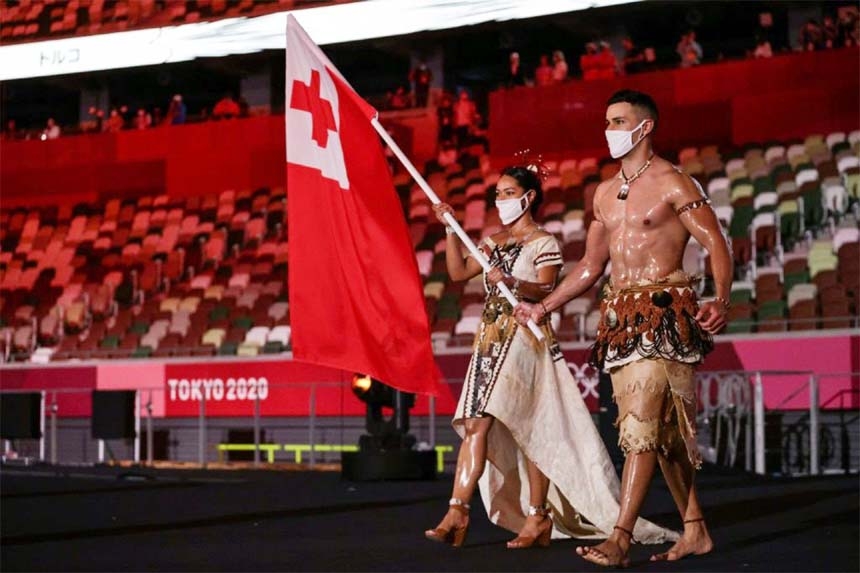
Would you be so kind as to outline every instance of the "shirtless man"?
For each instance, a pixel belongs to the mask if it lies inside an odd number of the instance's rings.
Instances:
[[[591,359],[592,364],[611,373],[614,397],[619,407],[619,444],[627,456],[622,475],[620,512],[612,533],[600,545],[577,548],[577,553],[585,559],[604,566],[626,566],[635,524],[658,461],[685,526],[681,537],[669,551],[651,556],[652,560],[676,560],[690,554],[705,554],[713,547],[694,486],[695,471],[701,463],[695,440],[695,390],[694,367],[713,346],[711,336],[725,327],[732,273],[732,260],[718,220],[698,183],[652,152],[651,137],[659,122],[655,102],[646,94],[623,89],[609,99],[606,115],[606,135],[612,157],[621,159],[620,174],[599,184],[594,197],[594,220],[588,228],[585,254],[550,295],[537,304],[520,303],[515,311],[518,321],[538,320],[591,288],[602,276],[607,262],[611,262],[611,276],[601,308],[601,320]],[[699,304],[689,276],[682,271],[683,252],[691,235],[710,253],[716,293],[714,300]]]

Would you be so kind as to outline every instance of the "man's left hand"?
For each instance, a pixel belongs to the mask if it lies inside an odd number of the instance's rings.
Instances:
[[[695,319],[705,331],[711,334],[716,334],[725,328],[727,321],[727,317],[728,311],[721,302],[714,300],[701,304],[698,312],[695,317]]]

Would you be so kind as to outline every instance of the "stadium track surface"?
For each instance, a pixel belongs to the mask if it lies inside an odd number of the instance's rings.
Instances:
[[[472,506],[472,524],[465,546],[459,550],[424,540],[422,530],[435,526],[446,508],[452,476],[443,474],[437,481],[350,483],[334,471],[198,470],[33,465],[3,466],[0,476],[0,567],[5,571],[604,571],[575,555],[576,540],[554,541],[547,550],[506,550],[503,543],[513,535],[489,523],[478,499]],[[676,572],[735,571],[860,571],[860,486],[856,475],[807,478],[760,477],[707,465],[699,475],[700,494],[716,546],[713,553],[673,563],[648,563],[650,553],[670,547],[635,545],[632,552],[632,571]],[[660,523],[678,528],[680,522],[664,483],[659,477],[652,485],[643,514]]]

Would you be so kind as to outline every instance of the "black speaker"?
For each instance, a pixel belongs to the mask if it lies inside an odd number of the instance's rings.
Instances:
[[[4,439],[38,439],[42,437],[40,425],[41,419],[41,393],[0,393],[0,436]]]
[[[107,391],[93,390],[92,395],[92,436],[96,439],[127,439],[135,437],[134,411],[135,405],[135,391]]]

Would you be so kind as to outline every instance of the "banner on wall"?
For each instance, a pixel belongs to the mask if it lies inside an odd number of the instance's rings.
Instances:
[[[142,408],[151,398],[154,417],[197,417],[204,399],[206,416],[223,417],[253,416],[255,402],[259,400],[261,416],[307,417],[313,407],[317,416],[364,416],[366,406],[351,393],[351,374],[319,366],[289,360],[209,361],[180,363],[149,361],[137,363],[124,361],[62,366],[0,367],[0,391],[46,391],[49,405],[56,396],[59,418],[83,418],[91,416],[91,393],[93,389],[142,389]],[[860,405],[860,336],[806,336],[717,341],[714,351],[700,368],[700,372],[729,371],[761,371],[766,409],[800,410],[809,408],[809,393],[801,388],[813,373],[818,376],[821,408],[826,410],[857,409]],[[454,413],[470,355],[465,353],[436,356],[437,361],[448,382],[446,392],[435,399],[435,412],[441,419]],[[597,412],[597,374],[587,365],[587,349],[566,349],[565,358],[590,411]],[[420,416],[429,413],[429,398],[420,395],[411,413]]]

